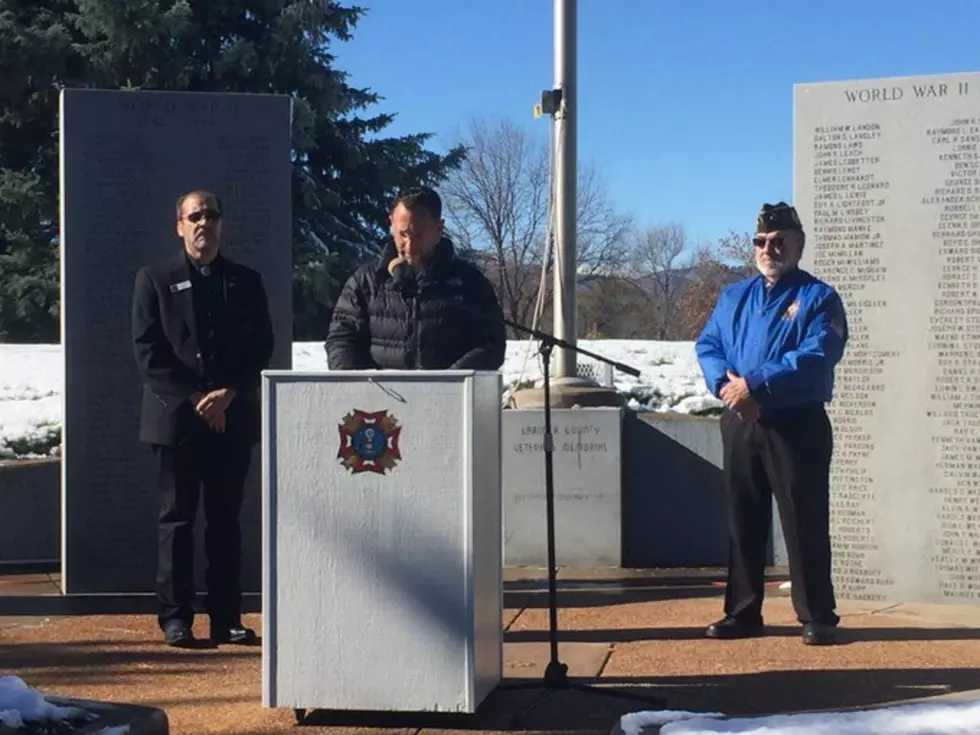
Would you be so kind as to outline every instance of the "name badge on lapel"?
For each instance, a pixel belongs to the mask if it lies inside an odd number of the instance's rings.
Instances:
[[[170,289],[172,293],[177,293],[185,290],[191,288],[191,284],[190,280],[185,280],[178,283],[170,285]]]

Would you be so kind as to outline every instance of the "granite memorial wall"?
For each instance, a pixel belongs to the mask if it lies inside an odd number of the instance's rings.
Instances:
[[[291,366],[291,100],[286,96],[67,89],[62,92],[60,122],[62,339],[65,369],[62,482],[62,587],[69,593],[153,592],[155,581],[157,496],[155,463],[148,448],[138,442],[140,383],[133,358],[130,318],[135,273],[145,264],[180,252],[181,244],[175,233],[175,202],[182,193],[192,189],[209,189],[223,199],[225,213],[222,252],[261,272],[269,301],[275,338],[274,368]],[[242,514],[244,530],[243,587],[257,593],[261,585],[260,470],[257,452],[248,481]],[[197,578],[203,582],[203,523],[198,523]]]
[[[836,442],[832,473],[832,531],[835,581],[839,597],[877,601],[972,602],[980,600],[980,215],[980,73],[797,85],[795,89],[795,141],[794,200],[809,235],[802,265],[839,289],[848,313],[851,338],[837,375],[836,396],[830,407]]]

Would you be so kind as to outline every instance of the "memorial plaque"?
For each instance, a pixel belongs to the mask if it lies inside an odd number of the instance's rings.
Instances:
[[[622,414],[618,407],[552,410],[553,457],[555,501],[556,556],[558,564],[578,566],[605,565],[618,566],[621,561],[621,456]],[[502,426],[502,461],[504,524],[504,556],[506,564],[543,566],[547,563],[544,436],[544,410],[504,410]]]
[[[290,146],[291,102],[286,96],[89,90],[62,91],[60,127],[61,165],[61,317],[65,369],[63,444],[62,586],[67,593],[153,592],[155,585],[157,496],[155,463],[148,447],[137,442],[141,384],[135,366],[129,330],[134,279],[139,267],[180,252],[181,244],[175,233],[175,201],[190,189],[209,189],[222,198],[226,217],[221,252],[261,272],[269,300],[275,339],[274,367],[291,367],[291,179]],[[243,583],[245,591],[258,591],[261,585],[260,468],[256,451],[242,513],[244,538]],[[199,588],[203,580],[203,510],[199,510],[197,557]]]
[[[845,358],[838,369],[836,396],[830,407],[836,442],[832,474],[832,538],[836,587],[839,597],[878,601],[975,602],[980,596],[980,308],[980,73],[797,85],[795,89],[795,201],[809,236],[803,266],[838,288],[847,307],[851,335]]]

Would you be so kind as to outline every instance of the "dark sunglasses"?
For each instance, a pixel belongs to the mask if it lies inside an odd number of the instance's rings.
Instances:
[[[757,248],[764,248],[767,242],[771,244],[774,249],[779,250],[783,248],[786,239],[782,236],[778,236],[770,239],[763,237],[753,237],[753,245]]]
[[[222,216],[221,212],[215,209],[206,209],[189,213],[186,217],[187,220],[192,223],[197,223],[206,217],[208,220],[217,222],[221,220]]]

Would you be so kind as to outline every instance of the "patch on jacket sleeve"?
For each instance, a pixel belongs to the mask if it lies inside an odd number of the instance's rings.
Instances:
[[[800,303],[798,299],[790,304],[787,308],[782,317],[783,321],[788,321],[794,318],[799,311]]]
[[[831,321],[829,326],[832,331],[840,338],[844,338],[844,327],[840,319],[834,317]]]

